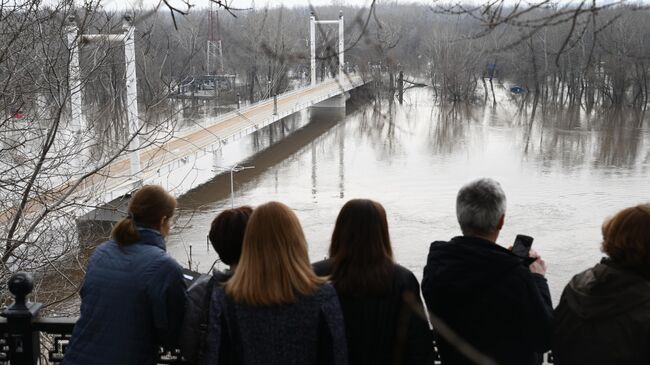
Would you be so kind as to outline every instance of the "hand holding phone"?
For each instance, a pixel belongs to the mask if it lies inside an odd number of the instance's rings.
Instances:
[[[523,235],[519,234],[521,235],[517,235],[514,244],[512,248],[512,252],[516,255],[522,257],[529,257],[529,252],[533,242],[533,238],[529,236]]]
[[[535,250],[531,249],[529,253],[529,257],[533,258],[536,260],[530,264],[529,268],[532,273],[541,274],[539,275],[545,276],[547,268],[546,262],[541,258],[541,257]]]

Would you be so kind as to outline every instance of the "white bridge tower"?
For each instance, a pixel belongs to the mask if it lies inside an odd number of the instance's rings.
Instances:
[[[339,81],[343,81],[344,71],[344,21],[343,12],[340,11],[338,20],[316,20],[315,15],[312,11],[310,18],[310,42],[311,64],[310,70],[311,76],[311,84],[313,87],[316,83],[316,46],[315,42],[316,32],[316,24],[337,24],[339,32],[338,39],[338,48],[337,50],[339,63],[338,74]]]

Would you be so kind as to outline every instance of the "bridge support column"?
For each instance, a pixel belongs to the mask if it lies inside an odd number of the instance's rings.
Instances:
[[[346,93],[344,93],[325,100],[316,104],[312,105],[310,109],[310,113],[312,117],[341,119],[345,117],[346,113],[346,101],[349,96],[350,95]]]
[[[311,86],[314,86],[316,83],[316,70],[315,37],[315,16],[312,11],[310,18],[310,55],[311,61],[310,66],[310,70]]]
[[[131,135],[131,140],[128,148],[131,150],[130,161],[130,170],[132,179],[137,180],[141,170],[140,158],[139,151],[140,147],[139,132],[140,128],[138,119],[137,86],[135,50],[134,36],[135,30],[130,16],[124,16],[123,34],[83,34],[77,35],[76,25],[71,23],[68,27],[68,42],[74,45],[71,49],[70,78],[72,113],[73,125],[83,125],[83,118],[81,112],[81,95],[80,90],[74,90],[81,87],[79,81],[79,69],[78,46],[79,41],[91,42],[94,41],[115,42],[123,43],[124,47],[125,61],[125,67],[127,118],[129,131]]]
[[[139,128],[137,94],[137,85],[135,55],[135,47],[134,38],[135,28],[132,24],[130,17],[125,17],[125,22],[123,26],[124,32],[124,46],[126,69],[126,88],[127,116],[130,132],[133,137],[129,147],[131,151],[130,162],[131,172],[132,178],[136,178],[141,170],[141,166],[139,152],[140,145],[139,134]]]
[[[346,101],[349,97],[349,93],[344,93],[337,95],[320,102],[316,104],[312,105],[312,108],[341,108],[345,110],[346,105]]]
[[[78,33],[78,28],[75,23],[75,18],[72,16],[68,18],[69,25],[66,27],[68,44],[70,54],[69,75],[68,85],[70,92],[71,120],[71,126],[75,133],[86,129],[85,128],[83,120],[82,108],[80,75]]]
[[[85,145],[85,140],[84,133],[87,129],[82,111],[82,94],[79,55],[80,50],[79,45],[79,30],[75,22],[75,16],[69,16],[66,28],[68,47],[70,54],[68,69],[68,86],[70,94],[70,120],[68,124],[68,128],[64,128],[63,134],[74,149],[73,155],[75,156],[71,161],[71,165],[73,169],[79,171],[84,166],[86,162],[83,156]]]
[[[328,24],[332,25],[334,24],[338,25],[338,50],[337,48],[338,56],[338,76],[339,81],[343,82],[344,72],[344,23],[343,12],[340,10],[339,19],[337,20],[315,20],[315,15],[312,11],[310,18],[310,49],[311,61],[310,65],[311,79],[311,86],[316,85],[316,63],[315,40],[316,37],[315,32],[315,24]]]
[[[125,213],[128,209],[128,203],[131,195],[126,195],[113,200],[98,207],[76,219],[77,233],[81,249],[92,249],[102,242],[106,241],[110,237],[113,226],[125,216]]]
[[[338,56],[339,65],[338,69],[339,73],[338,74],[339,82],[343,83],[344,71],[344,22],[343,13],[344,12],[340,11],[339,16],[339,20],[338,24],[339,28]]]

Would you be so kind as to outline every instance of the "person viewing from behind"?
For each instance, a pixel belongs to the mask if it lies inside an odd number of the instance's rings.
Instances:
[[[339,213],[332,237],[330,249],[330,258],[314,264],[314,269],[318,275],[329,276],[340,298],[345,324],[350,364],[433,364],[433,337],[424,313],[424,307],[421,301],[419,283],[411,271],[395,263],[393,256],[385,210],[380,203],[365,199],[355,199],[347,202]]]
[[[213,274],[216,278],[218,282],[225,283],[232,275],[240,258],[245,229],[253,209],[248,206],[244,206],[237,208],[224,210],[212,221],[210,230],[208,236],[209,240],[220,259],[224,263],[230,267],[223,272],[216,270]]]
[[[298,219],[291,209],[279,202],[270,202],[255,208],[246,227],[240,260],[233,275],[224,286],[213,291],[206,348],[206,364],[348,364],[343,319],[338,299],[334,288],[315,275],[310,265],[305,237]]]
[[[643,204],[634,207],[626,208],[604,223],[602,230],[603,239],[602,250],[608,257],[602,259],[599,264],[575,276],[565,288],[554,314],[553,349],[556,364],[625,365],[650,365],[650,204]]]
[[[239,261],[245,229],[253,209],[247,205],[237,208],[224,210],[212,221],[208,238],[214,249],[218,254],[221,261],[230,267],[223,272],[215,269],[211,274],[200,276],[188,289],[188,295],[179,346],[185,361],[189,364],[200,364],[205,356],[207,329],[209,320],[208,316],[212,291],[216,285],[224,284],[232,275]]]
[[[111,239],[96,248],[89,261],[85,278],[80,292],[81,298],[80,318],[75,325],[68,348],[65,353],[64,364],[156,364],[160,347],[173,348],[177,346],[185,302],[185,285],[180,265],[166,253],[165,237],[169,235],[177,201],[160,186],[145,185],[134,194],[128,205],[128,215],[114,226]]]
[[[434,330],[440,335],[445,328],[441,324],[439,331],[436,321],[440,321],[474,348],[500,365],[524,365],[541,363],[541,354],[550,348],[552,305],[548,286],[544,277],[546,269],[545,263],[534,251],[530,250],[530,258],[519,257],[496,243],[504,222],[506,207],[506,197],[499,183],[491,179],[485,178],[473,181],[462,187],[457,195],[456,214],[463,236],[455,237],[448,242],[436,241],[431,244],[422,282],[422,289],[426,304],[432,315]],[[443,337],[439,336],[439,350],[444,365],[475,364],[466,357],[467,352],[458,352],[457,343],[451,344]]]

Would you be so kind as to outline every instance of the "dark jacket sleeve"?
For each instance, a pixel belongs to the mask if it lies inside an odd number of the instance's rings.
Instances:
[[[419,282],[410,271],[407,278],[406,285],[403,295],[404,303],[408,309],[407,313],[408,323],[406,337],[405,360],[405,364],[434,364],[433,339],[433,335],[426,317],[424,306],[421,299]]]
[[[211,301],[212,289],[214,285],[214,279],[209,275],[201,275],[187,290],[187,296],[181,332],[179,340],[179,347],[184,358],[189,361],[194,361],[198,359],[205,345],[205,340],[207,331],[209,308]]]
[[[180,336],[186,300],[186,286],[180,266],[172,258],[166,258],[160,266],[153,277],[148,289],[148,295],[152,309],[154,326],[160,343],[166,348],[177,348]]]
[[[321,307],[321,316],[323,323],[320,347],[321,354],[319,354],[321,361],[327,358],[326,362],[332,365],[348,365],[347,343],[343,316],[338,297],[333,287],[329,287],[330,292]]]
[[[223,319],[225,307],[225,293],[223,288],[217,288],[212,291],[211,302],[208,311],[208,330],[206,335],[205,352],[200,364],[203,365],[225,363],[225,361],[220,362],[224,357],[221,346],[228,341],[228,332],[223,326],[225,320]]]
[[[427,258],[427,262],[423,270],[423,275],[421,285],[422,295],[423,295],[426,307],[429,312],[435,312],[432,306],[434,302],[432,293],[433,281],[431,277],[432,276],[432,272],[435,268],[434,257],[433,251],[438,243],[437,241],[430,244],[429,252]]]
[[[527,328],[530,328],[530,336],[531,346],[536,352],[541,353],[549,350],[551,343],[552,315],[553,311],[550,292],[546,279],[542,275],[525,272],[528,276],[527,289],[527,293],[528,303],[525,303],[527,309],[526,314]]]

